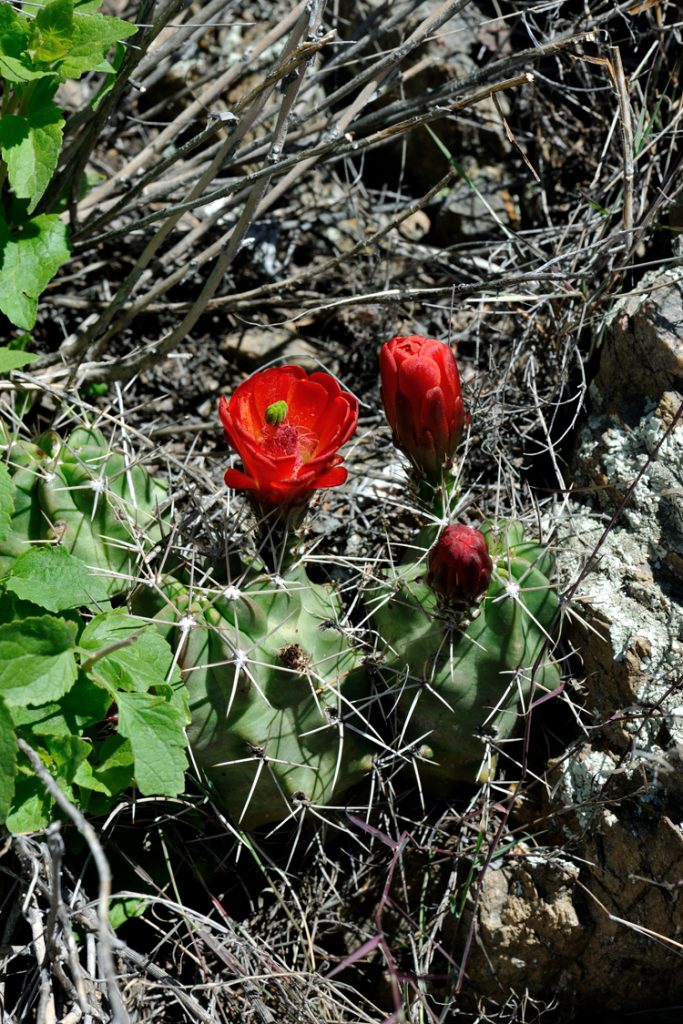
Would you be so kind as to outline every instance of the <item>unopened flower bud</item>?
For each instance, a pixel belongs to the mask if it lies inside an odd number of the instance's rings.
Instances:
[[[428,556],[428,583],[436,593],[448,603],[459,602],[473,602],[488,588],[492,575],[493,567],[486,539],[481,531],[462,525],[450,525],[442,532]]]
[[[443,470],[450,466],[468,418],[464,408],[456,360],[449,346],[437,340],[413,335],[405,337],[396,337],[383,345],[380,354],[380,367],[383,405],[392,431],[394,445],[407,455],[420,474],[432,483],[439,484]]]

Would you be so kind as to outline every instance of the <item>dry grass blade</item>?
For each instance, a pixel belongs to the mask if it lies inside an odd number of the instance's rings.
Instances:
[[[97,868],[99,879],[98,914],[98,934],[99,946],[98,953],[114,1024],[130,1024],[130,1017],[124,1005],[117,980],[113,954],[115,940],[109,919],[109,910],[112,880],[110,867],[94,828],[81,812],[67,799],[44,766],[39,756],[23,739],[19,738],[16,744],[29,760],[37,776],[60,808],[74,823],[86,841]],[[49,999],[47,990],[43,990],[40,1001]]]

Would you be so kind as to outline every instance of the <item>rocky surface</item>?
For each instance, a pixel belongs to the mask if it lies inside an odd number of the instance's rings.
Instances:
[[[560,1001],[562,1019],[570,1019],[575,1009],[635,1010],[675,1003],[683,996],[680,956],[683,949],[683,788],[681,772],[683,749],[683,400],[679,391],[683,374],[683,288],[674,273],[650,275],[641,290],[618,304],[606,331],[599,370],[591,392],[591,413],[579,434],[574,463],[575,493],[559,536],[562,583],[574,592],[564,630],[581,663],[568,696],[582,724],[583,737],[549,767],[542,796],[537,799],[527,827],[542,845],[532,850],[523,845],[483,877],[477,899],[476,938],[468,966],[470,980],[489,999],[508,991],[527,992],[535,999]]]

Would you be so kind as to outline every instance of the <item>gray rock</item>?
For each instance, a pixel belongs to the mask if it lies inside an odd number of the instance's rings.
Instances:
[[[501,172],[497,167],[472,167],[468,181],[460,180],[450,190],[438,208],[433,211],[433,238],[440,245],[448,246],[461,241],[490,237],[500,232],[501,225],[513,229],[519,227],[520,215],[517,201],[505,186]]]
[[[683,389],[683,278],[680,267],[646,274],[636,293],[625,297],[617,304],[606,326],[599,369],[594,385],[593,400],[597,409],[629,416],[634,405],[638,410],[646,397],[658,403],[664,392]]]
[[[545,790],[518,813],[541,828],[543,845],[531,858],[520,849],[504,859],[501,870],[484,874],[476,910],[477,944],[468,963],[468,975],[484,994],[501,984],[538,1000],[559,998],[563,1019],[571,1018],[574,1008],[630,1011],[682,1000],[683,980],[678,970],[683,903],[677,895],[683,871],[683,692],[683,505],[683,423],[678,416],[683,398],[673,389],[681,378],[682,290],[669,273],[649,277],[647,292],[620,301],[605,334],[600,368],[591,390],[593,411],[579,435],[573,468],[577,498],[569,501],[558,535],[560,585],[566,589],[580,579],[565,619],[565,634],[582,660],[582,675],[569,687],[569,697],[585,734],[548,768]],[[613,981],[628,977],[628,992]]]

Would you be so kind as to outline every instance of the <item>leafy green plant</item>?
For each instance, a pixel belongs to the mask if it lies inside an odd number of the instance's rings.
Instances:
[[[60,85],[68,79],[78,79],[85,72],[94,71],[114,74],[114,67],[104,58],[113,44],[137,32],[137,26],[97,13],[101,3],[81,0],[54,0],[42,7],[29,6],[23,14],[7,3],[0,4],[0,76],[3,88],[0,127],[0,309],[15,326],[29,330],[35,324],[38,298],[69,254],[67,229],[59,214],[41,209],[41,201],[58,166],[66,121],[54,98]]]
[[[17,746],[18,737],[35,749],[64,792],[84,809],[107,810],[117,795],[134,783],[142,794],[178,795],[184,788],[186,729],[189,719],[186,692],[170,646],[152,626],[111,605],[113,597],[131,588],[136,560],[150,550],[161,529],[160,503],[166,498],[165,488],[122,452],[112,451],[98,430],[81,427],[63,442],[55,433],[43,434],[35,444],[2,435],[5,461],[0,468],[0,816],[13,831],[31,831],[44,827],[52,817],[52,800]]]

